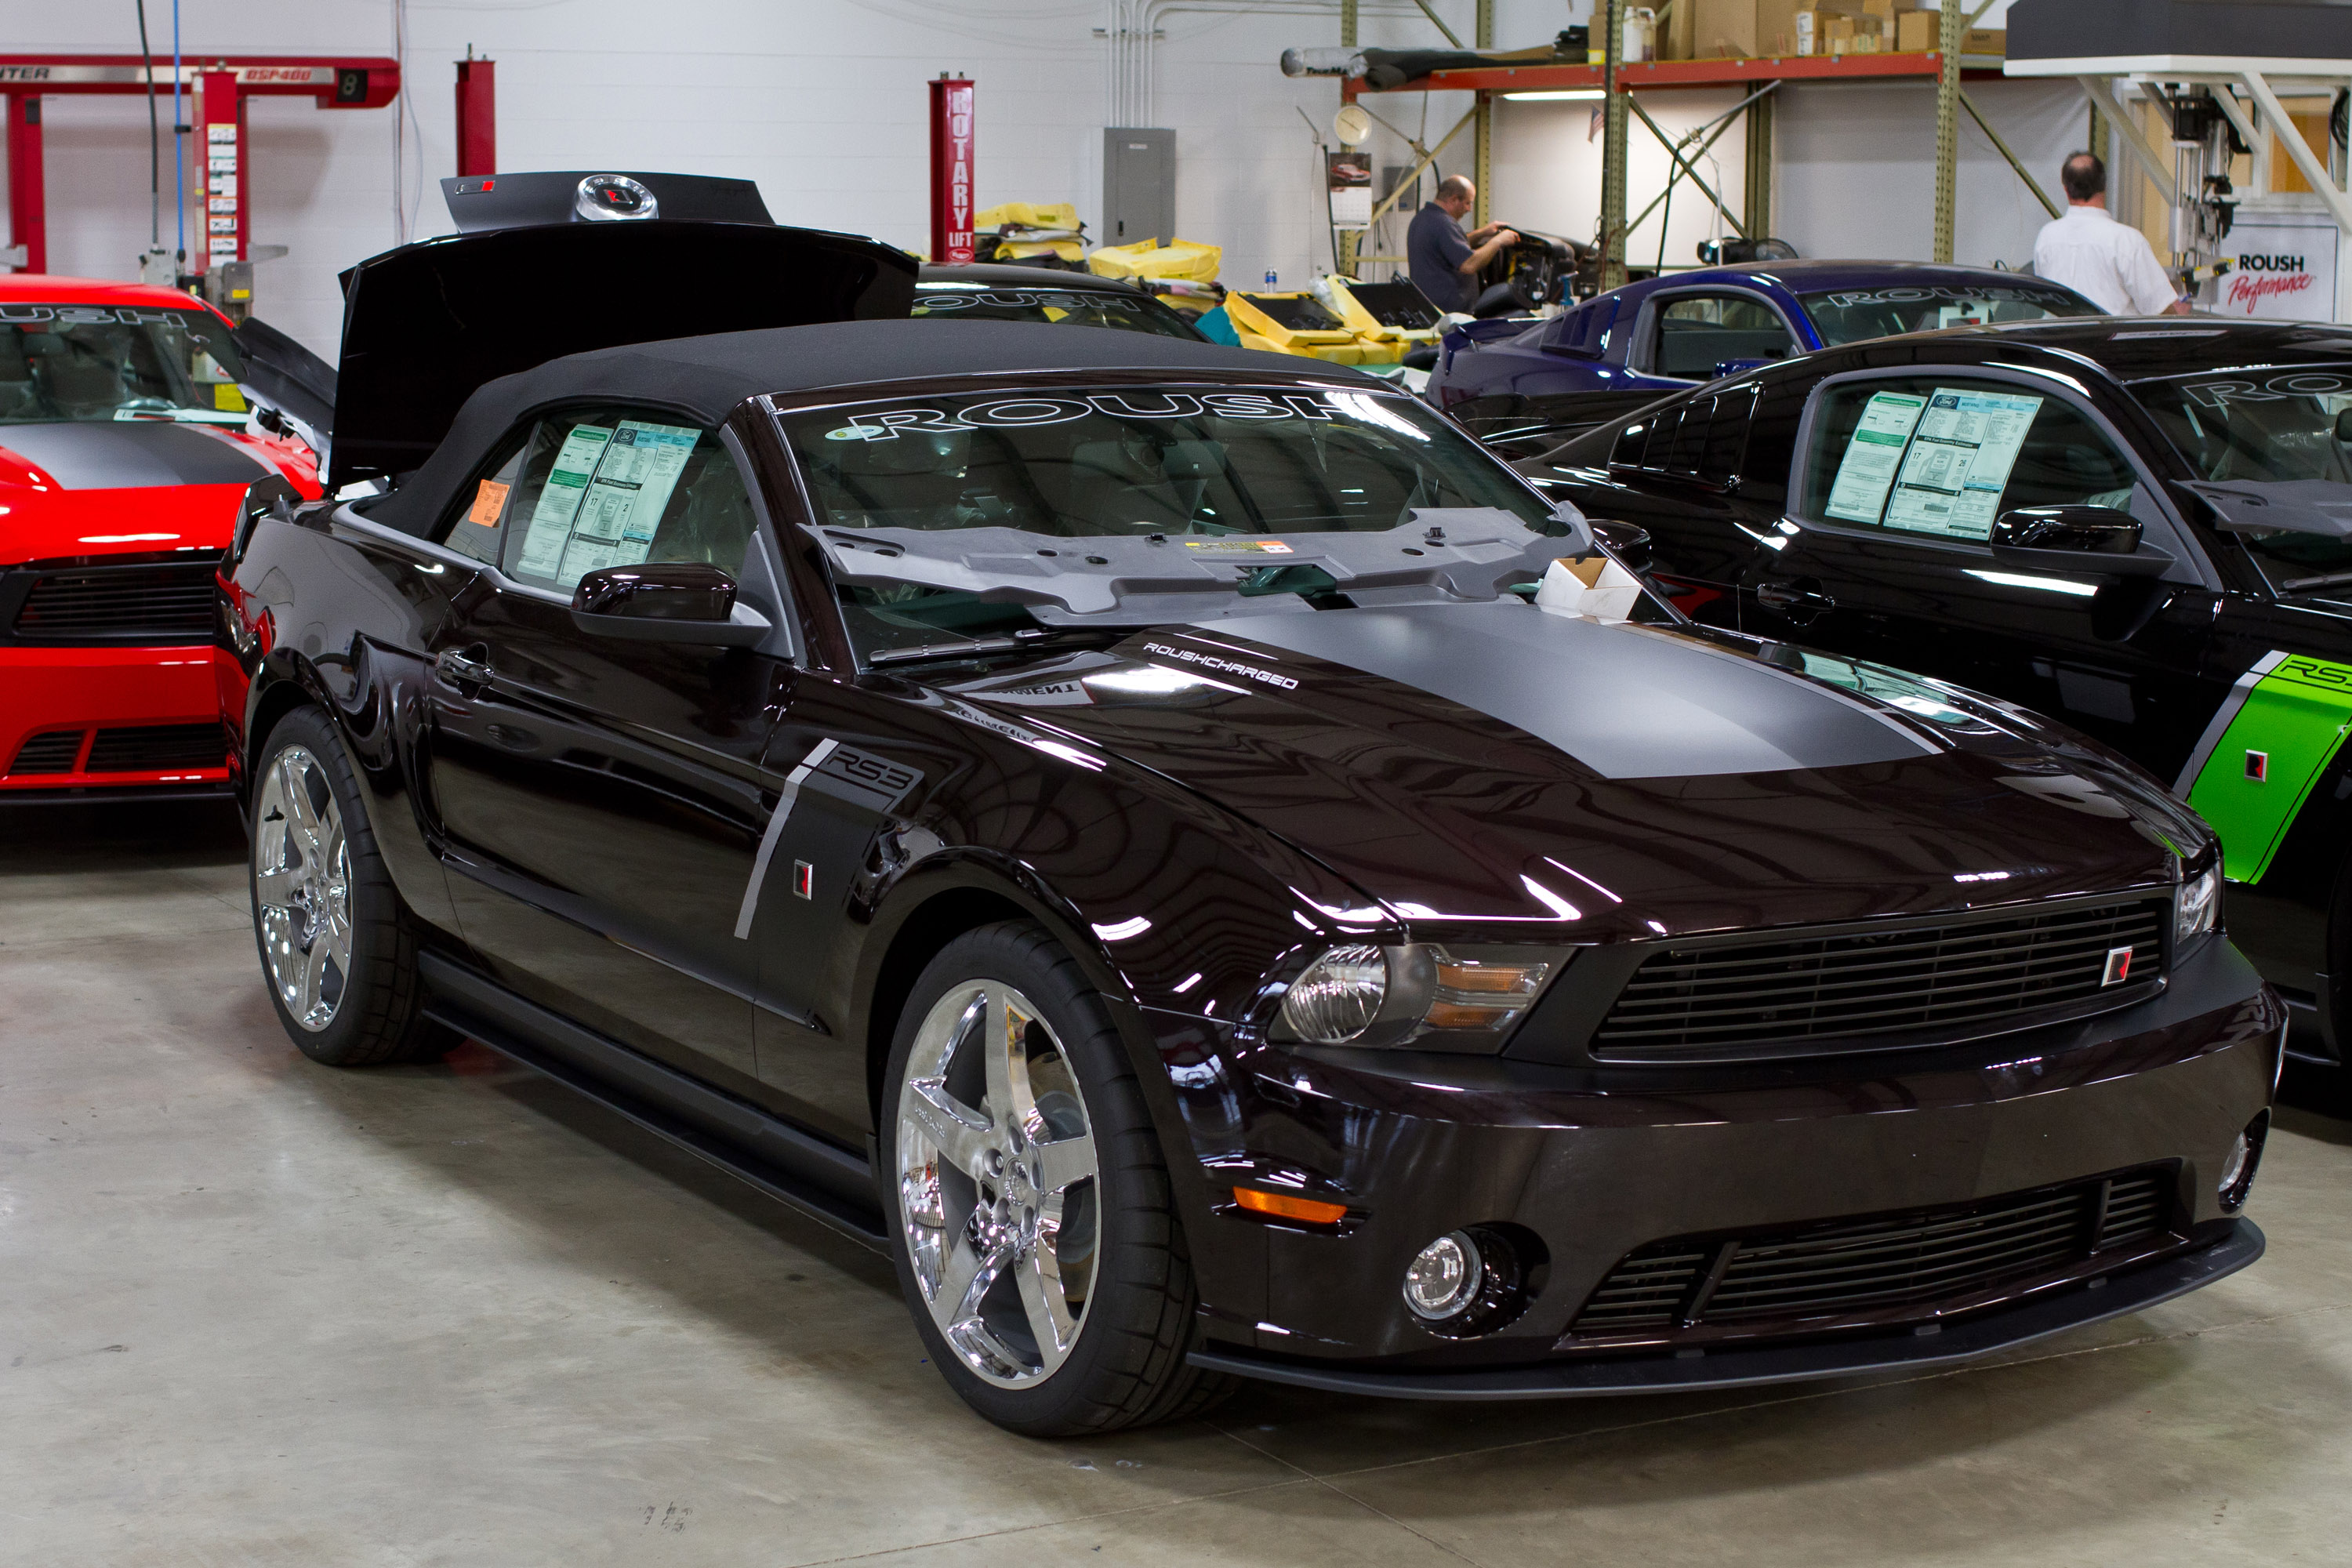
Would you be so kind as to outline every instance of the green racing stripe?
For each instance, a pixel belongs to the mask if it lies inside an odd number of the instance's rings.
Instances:
[[[2274,651],[2259,661],[2241,679],[2206,731],[2174,790],[2217,831],[2222,842],[2224,876],[2234,882],[2259,882],[2317,780],[2352,730],[2352,667]]]

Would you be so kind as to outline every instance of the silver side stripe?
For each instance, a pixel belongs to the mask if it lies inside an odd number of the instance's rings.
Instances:
[[[803,784],[837,747],[832,738],[819,741],[786,778],[761,844],[742,899],[733,933],[737,940],[749,940],[760,895],[774,852]]]
[[[2236,681],[2209,723],[2174,784],[2171,794],[2186,803],[2200,772],[2211,757],[2227,730],[2246,704],[2256,683],[2284,662],[2289,655],[2284,650],[2273,650],[2262,658]]]

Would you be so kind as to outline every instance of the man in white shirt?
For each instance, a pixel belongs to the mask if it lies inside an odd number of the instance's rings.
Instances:
[[[2038,234],[2033,255],[2034,273],[2079,292],[2110,314],[2147,316],[2164,313],[2189,314],[2189,306],[2140,231],[2116,222],[2105,210],[2105,170],[2102,160],[2087,151],[2073,154],[2062,167],[2062,182],[2071,205],[2065,216],[2045,225]]]

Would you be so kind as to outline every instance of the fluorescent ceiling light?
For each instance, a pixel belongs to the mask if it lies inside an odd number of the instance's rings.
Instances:
[[[1591,89],[1507,92],[1501,96],[1509,101],[1585,101],[1599,100],[1606,96],[1603,89]]]

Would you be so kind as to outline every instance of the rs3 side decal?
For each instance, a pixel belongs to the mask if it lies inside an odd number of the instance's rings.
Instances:
[[[2214,826],[2222,840],[2224,876],[2234,882],[2260,881],[2312,789],[2352,728],[2352,667],[2275,651],[2264,656],[2241,678],[2209,725],[2173,789]]]

